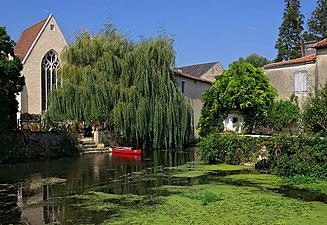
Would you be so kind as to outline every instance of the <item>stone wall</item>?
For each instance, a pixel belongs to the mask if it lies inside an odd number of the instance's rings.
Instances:
[[[68,156],[77,156],[80,154],[78,146],[78,141],[75,135],[70,133],[62,132],[15,132],[13,133],[0,133],[0,164],[6,163],[17,162],[24,162],[38,160],[43,160],[56,158]]]
[[[201,76],[201,78],[209,81],[214,82],[216,80],[215,77],[216,76],[221,75],[224,70],[222,66],[218,63],[214,65],[211,69]]]

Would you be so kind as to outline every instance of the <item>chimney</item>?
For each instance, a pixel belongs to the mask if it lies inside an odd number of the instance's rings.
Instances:
[[[314,46],[316,43],[316,41],[308,41],[304,43],[304,55],[302,56],[307,56],[309,55],[316,54],[316,48],[315,50]]]

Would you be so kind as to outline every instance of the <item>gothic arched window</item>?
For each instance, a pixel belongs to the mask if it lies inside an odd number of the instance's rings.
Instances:
[[[55,51],[51,50],[50,51],[46,53],[42,60],[41,65],[41,75],[42,95],[42,110],[46,110],[47,108],[47,101],[49,93],[52,89],[57,88],[60,84],[60,80],[58,73],[58,71],[60,64],[58,56]]]

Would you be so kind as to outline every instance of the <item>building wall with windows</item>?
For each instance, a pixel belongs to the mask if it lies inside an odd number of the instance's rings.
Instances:
[[[62,51],[67,44],[65,39],[54,17],[51,14],[49,17],[26,29],[22,34],[15,48],[15,54],[21,57],[24,67],[22,72],[25,77],[25,83],[26,83],[20,96],[21,108],[21,113],[38,114],[42,114],[46,107],[46,101],[49,91],[57,85],[59,80],[57,72],[60,66],[60,55]]]
[[[304,104],[309,94],[315,90],[326,84],[327,80],[327,38],[315,44],[309,43],[310,51],[304,51],[310,53],[310,55],[305,55],[304,57],[287,61],[269,64],[264,66],[266,75],[270,78],[270,83],[278,90],[278,99],[288,99],[293,93],[298,96],[300,108]]]
[[[299,100],[299,104],[302,105],[306,99],[309,92],[315,89],[316,83],[316,79],[315,75],[316,73],[316,66],[315,62],[310,62],[312,63],[291,65],[279,67],[275,67],[270,69],[266,69],[265,73],[269,78],[271,84],[277,89],[278,95],[278,99],[282,99],[285,100],[290,98],[293,93],[297,96]]]

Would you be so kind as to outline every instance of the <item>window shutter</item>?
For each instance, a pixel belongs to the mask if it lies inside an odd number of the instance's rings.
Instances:
[[[294,74],[294,82],[295,92],[299,93],[306,92],[307,92],[308,79],[308,75],[307,71],[302,71]]]

